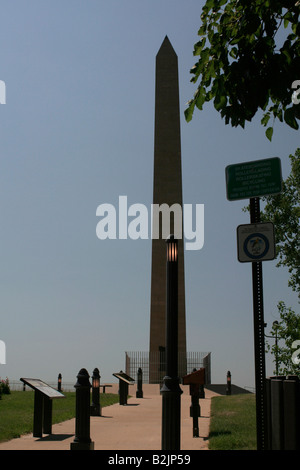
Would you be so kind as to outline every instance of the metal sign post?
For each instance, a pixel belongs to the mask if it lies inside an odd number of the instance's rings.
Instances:
[[[264,331],[264,315],[263,292],[263,286],[262,261],[252,262],[252,279],[253,301],[254,336],[255,370],[256,396],[256,412],[257,434],[257,450],[266,450],[267,437],[266,434],[267,430],[266,421],[266,404],[265,381],[266,377],[265,368],[265,354]],[[260,223],[260,202],[259,198],[250,198],[250,219],[251,223]]]
[[[250,223],[254,225],[248,229],[238,226],[238,258],[240,262],[252,262],[252,268],[253,316],[254,328],[255,377],[256,389],[256,414],[257,436],[257,450],[267,450],[266,394],[265,388],[266,384],[264,331],[263,279],[262,268],[262,261],[275,259],[275,244],[272,223],[261,224],[260,217],[260,197],[281,192],[282,186],[281,165],[280,158],[273,158],[226,166],[226,179],[227,199],[231,201],[250,198]],[[254,226],[254,232],[251,231]]]

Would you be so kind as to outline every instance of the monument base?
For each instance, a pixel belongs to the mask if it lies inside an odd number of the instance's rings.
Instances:
[[[77,442],[73,441],[70,446],[70,450],[94,450],[94,442],[90,441],[91,442]]]

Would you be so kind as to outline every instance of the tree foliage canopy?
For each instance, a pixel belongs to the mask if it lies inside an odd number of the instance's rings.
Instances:
[[[274,322],[271,331],[271,335],[274,339],[277,335],[278,341],[276,345],[273,340],[271,345],[268,340],[266,344],[267,349],[274,355],[278,362],[278,375],[288,375],[292,374],[300,375],[300,315],[295,313],[291,308],[287,308],[283,302],[279,302],[278,307],[280,317],[280,321]]]
[[[291,169],[290,175],[282,183],[282,192],[278,194],[265,197],[263,199],[266,203],[261,215],[262,221],[268,221],[273,222],[276,229],[276,242],[277,252],[279,259],[277,266],[286,266],[290,274],[289,284],[295,292],[297,292],[300,299],[300,205],[300,149],[296,149],[295,155],[290,155]]]
[[[189,101],[185,114],[187,121],[191,121],[195,107],[202,111],[204,103],[213,100],[214,106],[224,119],[226,124],[231,123],[232,127],[244,126],[246,121],[250,121],[260,108],[264,112],[261,123],[267,127],[266,134],[271,141],[273,130],[273,124],[267,128],[270,117],[284,121],[294,129],[298,129],[300,116],[300,104],[293,104],[292,97],[295,88],[300,89],[300,26],[299,22],[300,0],[258,0],[254,2],[247,0],[207,0],[202,10],[201,25],[198,33],[200,40],[194,45],[194,56],[199,58],[191,72],[193,76],[191,81],[198,85],[193,99]]]

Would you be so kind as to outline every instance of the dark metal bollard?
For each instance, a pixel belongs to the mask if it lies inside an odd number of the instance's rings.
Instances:
[[[95,368],[93,372],[92,379],[92,399],[91,412],[91,416],[101,416],[100,397],[100,376],[99,369]]]
[[[89,375],[86,369],[81,369],[77,376],[77,382],[74,386],[76,390],[76,413],[75,432],[75,436],[74,440],[71,444],[70,450],[94,450],[94,444],[90,438],[90,390],[91,386],[89,380]]]
[[[143,398],[142,381],[143,373],[141,368],[139,368],[137,374],[137,385],[136,398]]]
[[[231,374],[229,370],[227,373],[227,380],[226,391],[226,395],[231,395]]]
[[[60,372],[58,376],[58,382],[57,389],[60,393],[61,392],[62,378],[62,376]]]

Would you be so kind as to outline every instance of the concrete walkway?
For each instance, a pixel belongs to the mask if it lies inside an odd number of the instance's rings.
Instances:
[[[119,405],[119,403],[103,408],[101,417],[91,417],[90,426],[90,436],[96,450],[161,450],[161,429],[162,399],[159,389],[159,385],[153,385],[143,384],[143,398],[136,398],[136,385],[129,386],[129,393],[132,397],[128,399],[127,406]],[[201,415],[199,422],[199,438],[193,438],[192,419],[190,415],[191,398],[189,394],[189,386],[180,386],[183,391],[181,398],[181,450],[207,450],[210,418],[211,398],[218,394],[205,389],[205,399],[200,399]],[[37,438],[29,434],[0,444],[0,450],[70,450],[70,445],[75,435],[75,418],[52,426],[52,434]],[[111,393],[118,393],[118,384],[113,384],[113,387],[107,390]]]

